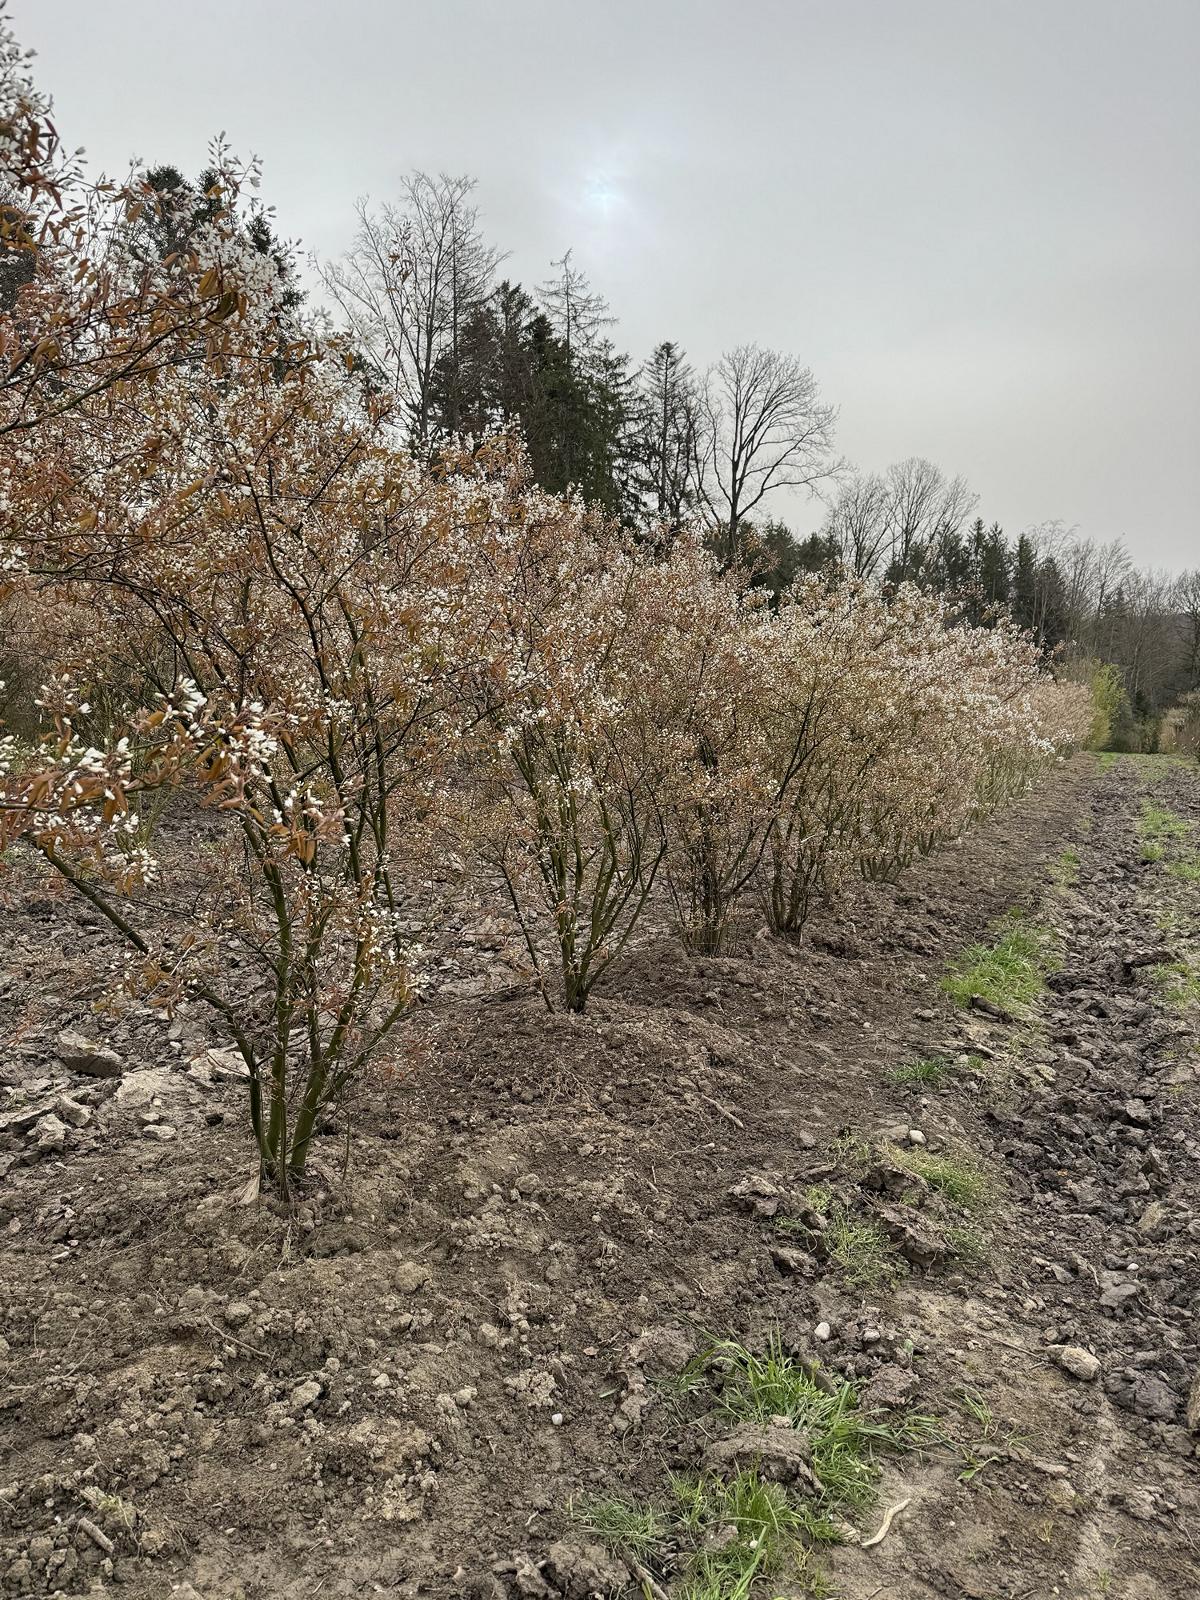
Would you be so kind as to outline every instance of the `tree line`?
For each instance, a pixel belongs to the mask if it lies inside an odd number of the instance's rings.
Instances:
[[[699,522],[722,560],[757,563],[760,581],[778,593],[799,574],[838,564],[856,577],[888,583],[911,582],[956,600],[974,623],[1005,610],[1047,650],[1114,666],[1124,695],[1114,720],[1114,736],[1136,747],[1153,746],[1164,709],[1200,687],[1200,567],[1178,578],[1138,568],[1121,541],[1098,545],[1055,522],[1007,535],[997,521],[985,522],[969,484],[923,458],[910,458],[879,472],[852,472],[835,450],[836,407],[824,400],[812,371],[792,355],[746,343],[727,351],[705,372],[695,371],[681,342],[665,338],[636,366],[614,343],[611,309],[567,252],[533,291],[501,275],[504,256],[483,234],[472,178],[415,173],[403,181],[398,201],[374,209],[360,202],[356,235],[343,257],[320,268],[324,292],[361,352],[364,380],[399,397],[413,448],[426,451],[464,434],[479,438],[515,425],[526,441],[535,480],[552,493],[574,488],[634,529],[678,529]],[[800,540],[770,509],[783,489],[817,494],[829,507],[818,532]]]
[[[680,342],[664,338],[639,365],[616,346],[612,310],[567,250],[542,283],[530,288],[504,275],[505,254],[485,236],[472,177],[417,172],[404,178],[392,203],[358,202],[356,233],[339,259],[315,263],[321,305],[304,307],[338,329],[364,394],[389,400],[404,445],[425,462],[456,441],[515,431],[522,435],[534,481],[550,493],[573,491],[643,537],[661,540],[698,525],[723,563],[750,565],[758,583],[780,595],[797,575],[838,568],[861,580],[893,586],[907,581],[952,600],[974,624],[1007,612],[1048,651],[1072,662],[1108,664],[1118,680],[1112,737],[1132,748],[1155,748],[1165,710],[1200,690],[1200,567],[1178,577],[1137,567],[1122,541],[1098,545],[1055,521],[1012,534],[980,515],[979,498],[964,480],[917,456],[868,473],[853,470],[835,451],[836,407],[824,399],[812,370],[793,355],[745,343],[698,372]],[[176,257],[218,204],[212,171],[191,183],[172,165],[144,174],[159,203],[134,224],[132,249],[148,259]],[[258,209],[245,224],[246,241],[278,274],[275,311],[285,329],[306,300],[294,253]],[[826,508],[818,531],[800,539],[773,511],[780,490],[809,492]],[[9,250],[0,262],[0,309],[10,301],[32,270],[28,250]]]

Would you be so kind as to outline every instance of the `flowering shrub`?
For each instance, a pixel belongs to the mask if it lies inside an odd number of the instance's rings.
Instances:
[[[645,556],[623,544],[617,531],[578,502],[526,491],[499,560],[488,563],[496,595],[490,609],[498,620],[481,702],[492,735],[484,770],[488,794],[483,853],[498,869],[516,912],[547,1003],[551,1005],[535,925],[536,912],[550,923],[557,949],[563,998],[569,1010],[582,1010],[593,985],[621,951],[653,886],[665,850],[654,809],[659,752],[649,703],[632,689],[638,674],[638,608],[647,570]]]
[[[779,781],[772,762],[772,733],[776,719],[772,698],[779,665],[779,630],[757,591],[742,591],[735,578],[720,573],[698,540],[680,540],[664,560],[646,571],[636,611],[639,649],[629,692],[641,706],[657,751],[652,767],[656,787],[655,806],[664,846],[667,885],[684,944],[703,954],[721,948],[733,906],[757,875],[770,824],[779,804]]]
[[[955,620],[942,600],[907,584],[887,595],[848,578],[832,586],[808,579],[792,589],[780,613],[783,653],[781,736],[776,757],[781,803],[771,828],[766,897],[769,922],[778,933],[798,932],[816,901],[829,897],[850,874],[889,879],[940,841],[956,836],[985,809],[1013,796],[1061,750],[1082,742],[1087,724],[1075,685],[1058,685],[1044,675],[1033,643],[1008,623],[980,629]]]

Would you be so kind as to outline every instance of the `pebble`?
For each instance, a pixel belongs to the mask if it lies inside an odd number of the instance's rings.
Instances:
[[[816,1325],[814,1332],[816,1339],[821,1342],[825,1342],[829,1341],[832,1335],[832,1331],[830,1323],[826,1321],[822,1321]]]
[[[909,1143],[914,1146],[925,1146],[927,1141],[924,1132],[917,1128],[910,1128],[907,1135]]]
[[[1095,1355],[1080,1347],[1069,1345],[1061,1345],[1053,1348],[1050,1353],[1062,1369],[1081,1381],[1088,1382],[1095,1380],[1099,1373],[1101,1364]]]

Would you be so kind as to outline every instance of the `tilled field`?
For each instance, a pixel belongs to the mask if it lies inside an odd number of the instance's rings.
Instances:
[[[1181,762],[1080,757],[1025,802],[888,887],[865,888],[793,948],[755,937],[729,959],[687,959],[667,937],[640,948],[583,1017],[551,1016],[527,990],[476,994],[470,953],[491,935],[464,938],[460,975],[413,1021],[405,1071],[372,1081],[322,1141],[314,1184],[292,1217],[244,1196],[251,1165],[235,1069],[197,1014],[95,1013],[106,980],[104,931],[40,889],[12,900],[0,968],[0,1224],[3,1228],[0,1577],[4,1593],[259,1600],[274,1596],[537,1597],[704,1595],[741,1549],[729,1488],[752,1477],[801,1518],[779,1572],[758,1577],[750,1593],[874,1600],[1182,1599],[1198,1592],[1200,1193],[1200,778]],[[840,1454],[790,1407],[801,1392],[817,1414],[826,1399],[876,1428]]]

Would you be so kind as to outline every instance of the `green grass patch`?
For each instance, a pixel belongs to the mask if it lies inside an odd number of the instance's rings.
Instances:
[[[1046,975],[1055,968],[1053,934],[1047,929],[1030,922],[1014,912],[1000,927],[995,940],[991,945],[974,944],[961,953],[942,980],[942,987],[957,1004],[966,1007],[976,996],[1009,1013],[1020,1014],[1027,1011],[1044,991]]]
[[[811,1247],[819,1247],[847,1285],[859,1288],[873,1288],[895,1284],[903,1275],[902,1264],[882,1229],[871,1219],[857,1216],[823,1184],[804,1190],[803,1205],[826,1219],[826,1226],[819,1231],[797,1216],[779,1216],[774,1221],[775,1231],[786,1236],[797,1237]]]
[[[673,1474],[663,1505],[651,1505],[610,1497],[573,1501],[567,1511],[576,1525],[633,1563],[639,1593],[650,1594],[647,1575],[676,1600],[747,1600],[751,1592],[776,1593],[756,1586],[760,1579],[783,1578],[788,1593],[829,1594],[827,1581],[813,1562],[816,1551],[845,1539],[844,1517],[872,1504],[881,1455],[947,1442],[937,1419],[921,1415],[886,1415],[865,1410],[856,1387],[786,1353],[776,1333],[762,1356],[731,1340],[719,1340],[680,1373],[680,1388],[694,1397],[703,1390],[717,1417],[769,1425],[782,1416],[805,1435],[817,1488],[807,1493],[764,1480],[756,1468],[743,1467],[727,1480],[712,1473]]]
[[[933,1154],[924,1150],[908,1148],[896,1152],[899,1163],[918,1176],[953,1203],[968,1211],[981,1210],[993,1197],[993,1190],[990,1180],[976,1165],[963,1159],[942,1154]]]
[[[569,1513],[573,1521],[611,1548],[627,1551],[642,1560],[655,1556],[671,1534],[671,1520],[665,1513],[653,1507],[615,1499],[595,1499],[570,1504]]]
[[[1147,864],[1153,864],[1162,860],[1165,854],[1165,847],[1157,842],[1145,841],[1140,846],[1140,859]]]
[[[1200,882],[1200,857],[1190,856],[1183,859],[1170,862],[1167,867],[1167,873],[1179,881],[1188,882]]]
[[[1052,865],[1050,871],[1051,880],[1060,888],[1072,887],[1078,879],[1081,860],[1078,850],[1068,846],[1060,855]]]
[[[839,1166],[853,1173],[865,1172],[872,1162],[872,1152],[870,1144],[860,1136],[848,1131],[832,1140],[829,1147],[831,1159]]]
[[[862,1409],[856,1387],[847,1380],[819,1380],[811,1366],[784,1353],[778,1335],[774,1335],[762,1356],[733,1341],[720,1341],[700,1360],[722,1371],[717,1410],[737,1420],[769,1423],[772,1417],[784,1416],[807,1435],[812,1451],[812,1470],[821,1488],[822,1502],[829,1509],[862,1507],[872,1502],[880,1453],[914,1449],[941,1437],[935,1419],[923,1415],[879,1416]]]
[[[678,1574],[671,1591],[682,1600],[743,1600],[757,1579],[789,1569],[802,1575],[809,1556],[804,1540],[829,1544],[838,1532],[832,1522],[809,1503],[793,1499],[782,1485],[763,1481],[757,1472],[746,1469],[726,1481],[711,1475],[671,1477],[671,1503],[662,1508],[610,1498],[571,1503],[568,1513],[577,1526],[618,1553],[662,1574],[669,1568]]]
[[[924,1058],[907,1063],[889,1072],[888,1077],[890,1082],[899,1087],[923,1086],[940,1087],[954,1072],[954,1063],[942,1058]]]
[[[829,1261],[834,1265],[849,1286],[871,1288],[893,1284],[902,1276],[902,1268],[895,1252],[881,1228],[873,1220],[854,1216],[844,1205],[834,1204],[828,1213],[826,1230],[823,1236]]]
[[[1174,1009],[1190,1009],[1200,1005],[1200,973],[1184,960],[1157,965],[1146,969],[1151,982],[1155,985],[1164,1003]]]
[[[1147,839],[1172,839],[1186,836],[1190,831],[1190,823],[1184,818],[1167,808],[1156,806],[1147,801],[1143,805],[1141,835]]]
[[[692,1478],[678,1477],[673,1482],[682,1533],[698,1548],[682,1573],[681,1600],[742,1600],[758,1577],[771,1575],[793,1565],[802,1566],[806,1555],[800,1536],[807,1531],[805,1513],[781,1485],[762,1481],[757,1473],[743,1469],[727,1482],[715,1477]]]
[[[981,1269],[989,1260],[990,1252],[987,1237],[976,1227],[969,1224],[945,1228],[943,1237],[957,1262],[968,1271]]]

